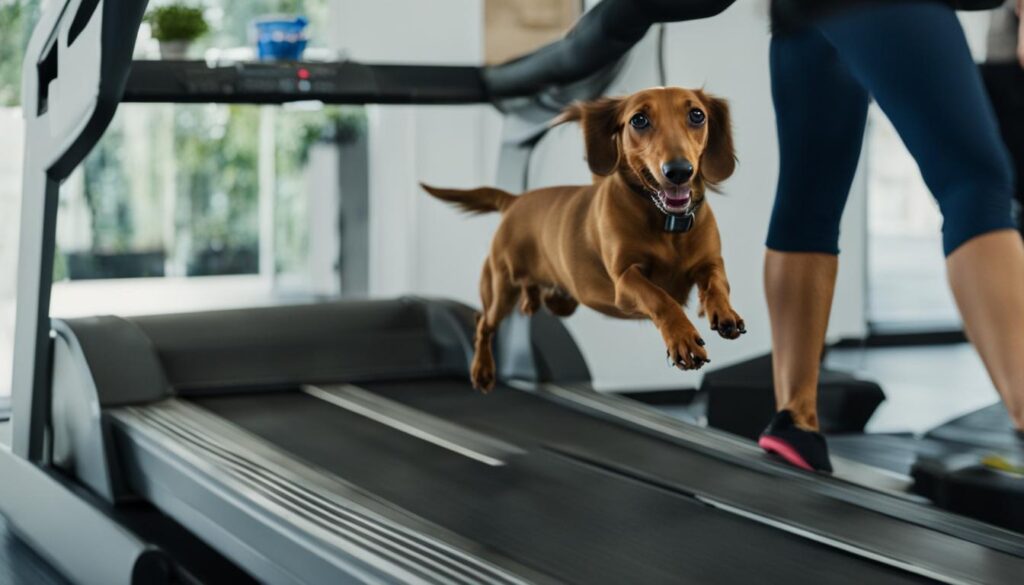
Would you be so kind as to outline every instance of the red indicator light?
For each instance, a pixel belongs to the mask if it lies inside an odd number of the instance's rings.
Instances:
[[[305,80],[309,79],[310,75],[310,73],[308,69],[304,68],[300,68],[297,72],[297,75],[299,79]]]

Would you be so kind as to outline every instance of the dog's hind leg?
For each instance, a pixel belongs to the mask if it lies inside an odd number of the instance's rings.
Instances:
[[[495,382],[495,367],[492,344],[494,334],[500,324],[511,312],[515,307],[520,288],[512,282],[507,273],[488,259],[481,276],[482,314],[478,316],[475,344],[475,353],[471,367],[471,380],[474,387],[484,392],[488,392],[493,389]]]
[[[552,314],[561,317],[567,317],[574,313],[578,306],[579,302],[568,293],[568,292],[556,287],[546,291],[543,297],[544,304]]]
[[[520,310],[526,315],[532,315],[539,309],[541,302],[539,288],[535,285],[525,285],[521,287],[521,297]]]

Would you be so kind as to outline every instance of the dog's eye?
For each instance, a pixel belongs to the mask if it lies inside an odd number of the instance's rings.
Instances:
[[[689,123],[695,126],[699,126],[705,123],[706,117],[705,113],[701,109],[694,108],[689,111],[688,116]]]
[[[637,129],[644,129],[650,127],[650,122],[646,115],[642,113],[636,113],[630,120],[631,126]]]

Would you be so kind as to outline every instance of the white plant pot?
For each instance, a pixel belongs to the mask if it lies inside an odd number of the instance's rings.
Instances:
[[[160,41],[159,44],[161,58],[165,60],[185,60],[189,49],[191,45],[191,41],[175,40],[177,41]]]

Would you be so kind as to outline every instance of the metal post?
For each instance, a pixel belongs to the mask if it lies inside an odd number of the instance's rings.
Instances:
[[[12,385],[12,450],[17,455],[37,462],[43,458],[47,404],[46,395],[47,374],[50,360],[49,320],[48,315],[52,278],[59,183],[38,167],[37,154],[26,151],[18,260],[15,339]],[[26,125],[26,132],[30,131],[32,125]]]

